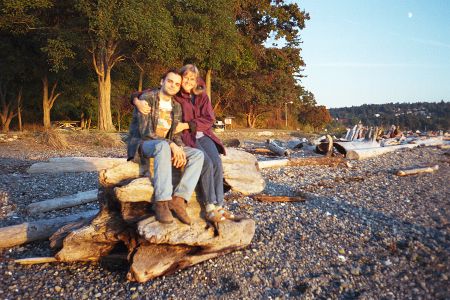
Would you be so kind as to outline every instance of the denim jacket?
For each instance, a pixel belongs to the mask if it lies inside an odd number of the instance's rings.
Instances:
[[[156,128],[158,123],[159,113],[159,89],[155,89],[153,90],[145,90],[139,97],[140,100],[146,100],[151,108],[151,112],[146,115],[141,114],[136,108],[134,108],[132,121],[130,125],[129,132],[127,151],[128,160],[132,160],[135,156],[141,142],[148,140],[166,140],[169,144],[173,142],[179,146],[184,146],[184,145],[181,139],[181,133],[174,134],[177,124],[182,121],[182,112],[181,105],[172,99],[172,114],[171,112],[172,122],[171,126],[165,138],[158,137],[156,134]],[[136,96],[132,93],[131,97],[132,97],[131,101]]]

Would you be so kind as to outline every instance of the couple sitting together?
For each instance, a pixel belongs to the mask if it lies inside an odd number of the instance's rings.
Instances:
[[[154,196],[153,208],[157,220],[162,223],[173,223],[172,211],[180,221],[186,224],[191,224],[190,218],[186,211],[187,204],[198,182],[201,198],[204,202],[207,221],[215,223],[228,219],[234,219],[234,215],[223,208],[224,199],[222,162],[218,152],[225,154],[225,148],[219,139],[213,134],[212,127],[215,117],[210,101],[204,90],[204,82],[199,76],[199,72],[196,66],[189,64],[184,66],[179,70],[171,69],[161,77],[161,88],[131,94],[131,102],[135,107],[129,131],[128,152],[128,160],[133,159],[137,155],[142,159],[154,158],[154,174],[153,178]],[[172,166],[179,168],[184,167],[184,171],[178,185],[174,188],[172,184]]]

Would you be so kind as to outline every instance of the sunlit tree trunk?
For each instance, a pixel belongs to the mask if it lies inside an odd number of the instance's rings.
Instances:
[[[99,94],[98,116],[98,129],[104,131],[113,131],[115,130],[114,126],[112,122],[111,105],[111,85],[110,70],[106,70],[105,75],[103,78],[99,76],[98,81]]]
[[[19,131],[21,132],[23,131],[22,122],[21,112],[22,110],[22,88],[20,88],[19,94],[17,100],[17,111],[18,121]]]
[[[93,65],[97,74],[98,80],[98,129],[102,131],[115,131],[115,128],[112,122],[111,101],[111,71],[116,63],[124,59],[124,56],[117,55],[116,51],[117,47],[117,42],[107,41],[105,45],[98,45],[93,40],[91,49]]]
[[[117,118],[118,130],[120,133],[121,127],[121,114],[119,109],[117,112]]]
[[[6,84],[1,84],[0,87],[0,103],[1,105],[0,110],[0,114],[1,128],[3,133],[5,133],[9,132],[9,130],[10,124],[12,120],[17,114],[18,113],[14,113],[14,109],[11,102],[7,101],[7,93]],[[21,98],[21,90],[19,94]]]
[[[57,82],[54,83],[51,92],[49,96],[49,90],[48,92],[49,86],[48,78],[49,77],[45,76],[42,78],[43,88],[43,120],[44,128],[47,129],[51,128],[51,120],[50,116],[51,110],[57,98],[59,97],[61,93],[54,94],[57,86]]]
[[[207,70],[206,79],[206,92],[210,100],[211,101],[212,101],[211,94],[211,86],[212,70],[210,69]]]
[[[138,90],[138,91],[142,91],[143,90],[143,86],[144,70],[142,69],[140,69],[139,77]]]

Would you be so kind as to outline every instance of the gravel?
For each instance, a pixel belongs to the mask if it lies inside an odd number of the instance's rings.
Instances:
[[[352,168],[323,166],[289,167],[261,170],[267,184],[265,193],[275,195],[307,194],[307,201],[294,203],[262,203],[234,194],[227,194],[227,206],[237,213],[244,214],[255,219],[257,226],[253,242],[248,248],[204,262],[187,269],[140,284],[126,281],[127,265],[119,262],[77,263],[57,263],[26,266],[16,265],[11,261],[18,258],[54,255],[47,241],[36,242],[2,250],[0,260],[0,299],[161,299],[165,298],[186,299],[220,298],[265,299],[287,298],[374,299],[446,299],[450,298],[450,267],[448,259],[450,250],[450,159],[434,146],[392,153],[369,160],[351,162]],[[17,140],[0,144],[0,226],[7,226],[33,220],[70,214],[97,207],[96,203],[30,217],[23,210],[29,203],[97,188],[97,173],[68,173],[61,175],[27,175],[26,170],[32,163],[56,156],[125,156],[125,148],[106,148],[82,144],[74,150],[55,150],[37,145],[32,137],[21,137]],[[436,173],[405,177],[394,176],[394,171],[400,168],[439,164],[440,169]]]

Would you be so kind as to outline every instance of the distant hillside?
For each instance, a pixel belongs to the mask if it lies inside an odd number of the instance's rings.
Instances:
[[[450,130],[450,102],[441,101],[437,103],[422,102],[412,103],[398,103],[376,104],[328,109],[331,115],[335,121],[347,126],[357,124],[360,120],[364,125],[375,126],[388,126],[392,124],[399,125],[402,130]]]

